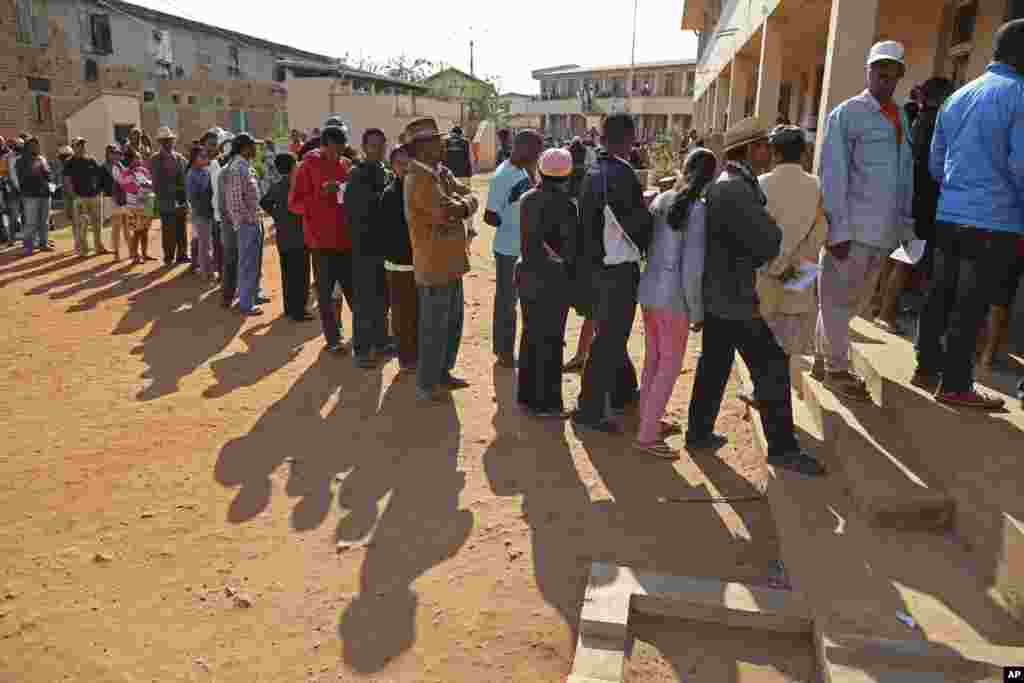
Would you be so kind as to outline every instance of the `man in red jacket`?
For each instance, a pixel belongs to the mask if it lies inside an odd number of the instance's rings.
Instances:
[[[334,353],[346,353],[349,346],[342,342],[341,323],[336,313],[332,296],[336,283],[340,285],[350,309],[352,305],[352,246],[347,217],[342,201],[345,185],[350,175],[351,163],[340,155],[348,141],[344,131],[341,127],[331,126],[322,130],[319,149],[308,152],[297,170],[289,198],[289,210],[303,218],[304,240],[317,266],[317,294],[322,325],[328,351]]]

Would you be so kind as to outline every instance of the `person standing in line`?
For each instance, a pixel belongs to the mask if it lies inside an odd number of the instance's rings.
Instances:
[[[186,187],[189,204],[191,208],[193,235],[196,242],[196,264],[202,277],[209,281],[214,281],[212,245],[213,203],[213,190],[209,167],[209,160],[207,148],[203,146],[198,146],[193,149],[189,172],[186,179]]]
[[[1014,20],[1000,28],[994,39],[994,58],[984,74],[952,94],[939,114],[929,156],[932,175],[942,183],[937,215],[937,248],[935,256],[935,282],[921,317],[917,343],[917,367],[911,383],[933,393],[938,403],[994,411],[1004,406],[1004,401],[974,388],[974,363],[978,336],[987,308],[997,297],[1017,258],[1017,245],[1024,232],[1024,20]],[[944,350],[939,338],[946,334]]]
[[[828,236],[820,263],[822,271],[819,280],[819,308],[814,375],[836,394],[856,401],[871,401],[863,380],[851,371],[849,328],[852,318],[863,312],[874,295],[884,259],[903,241],[913,239],[913,159],[907,117],[893,99],[893,92],[906,72],[903,46],[893,40],[874,44],[867,58],[867,90],[837,106],[829,115],[826,123],[820,170],[825,211],[829,224]]]
[[[768,138],[774,157],[774,170],[759,177],[759,183],[767,199],[766,209],[782,230],[782,242],[779,255],[757,273],[757,292],[761,315],[788,356],[813,354],[814,327],[817,315],[817,303],[813,287],[797,290],[786,290],[786,284],[798,278],[801,264],[816,263],[826,239],[828,227],[818,178],[804,171],[802,164],[806,148],[806,140],[803,128],[782,124],[771,131]]]
[[[467,221],[480,206],[469,188],[456,180],[451,171],[440,163],[444,153],[441,134],[434,119],[424,118],[412,122],[405,128],[414,159],[408,167],[404,184],[404,199],[419,298],[417,397],[422,402],[436,402],[442,398],[438,390],[465,388],[469,383],[452,375],[462,337],[464,314],[463,277],[469,270]]]
[[[410,159],[407,147],[403,145],[394,148],[390,155],[390,165],[394,175],[390,184],[385,190],[381,199],[381,223],[382,241],[386,254],[385,267],[387,274],[393,328],[397,341],[400,373],[415,372],[418,355],[418,304],[411,243],[404,205],[404,178]]]
[[[246,316],[255,316],[263,314],[258,305],[267,301],[260,298],[260,285],[263,230],[258,216],[259,194],[256,178],[252,163],[256,155],[258,142],[247,133],[237,134],[233,141],[236,155],[231,165],[231,172],[226,178],[224,187],[226,208],[237,236],[238,248],[238,285],[239,311]]]
[[[577,350],[573,358],[564,365],[564,372],[582,372],[589,356],[594,334],[593,311],[593,273],[581,267],[585,263],[577,254],[571,265],[571,286],[573,294],[572,307],[583,320],[577,344]],[[569,147],[573,162],[573,173],[570,182],[570,197],[577,203],[587,171],[588,148],[583,140],[577,136]],[[580,240],[576,240],[577,248],[581,247]]]
[[[635,444],[636,450],[664,459],[678,459],[678,454],[665,441],[666,436],[680,432],[679,427],[663,421],[664,413],[682,369],[691,324],[698,325],[703,321],[702,290],[705,244],[705,191],[714,178],[718,163],[717,158],[709,150],[699,149],[689,154],[683,165],[683,174],[675,189],[662,193],[652,203],[651,210],[654,215],[654,231],[647,264],[638,287],[638,301],[642,308],[646,345],[639,406],[640,422]]]
[[[352,244],[342,192],[351,172],[351,163],[340,155],[347,142],[347,136],[340,126],[326,126],[319,137],[320,148],[307,153],[297,170],[289,196],[289,209],[302,218],[305,244],[313,253],[316,266],[316,281],[318,304],[327,351],[336,354],[348,353],[349,347],[342,340],[341,318],[337,314],[332,299],[332,294],[336,284],[340,285],[351,309],[353,305],[352,272]]]
[[[309,289],[310,277],[309,261],[304,242],[302,220],[288,208],[288,197],[290,193],[292,172],[295,166],[295,157],[288,153],[277,154],[274,162],[280,178],[260,202],[261,208],[273,218],[280,264],[285,315],[295,322],[305,322],[313,319],[306,311],[306,302]]]
[[[535,183],[536,165],[543,149],[543,138],[533,130],[523,130],[515,136],[510,158],[497,169],[490,182],[484,222],[495,228],[493,250],[496,266],[496,284],[492,325],[492,337],[493,351],[499,366],[510,369],[515,367],[515,348],[517,321],[517,296],[514,281],[515,264],[520,254],[520,199]]]
[[[45,245],[38,248],[43,251],[55,251],[49,244],[48,235],[51,198],[53,192],[50,167],[46,159],[40,153],[40,145],[38,139],[31,135],[26,142],[24,151],[17,161],[16,172],[24,209],[24,246],[26,255],[32,256],[37,244]]]
[[[353,348],[356,366],[368,370],[376,365],[376,358],[389,358],[397,353],[388,332],[387,281],[384,266],[384,249],[380,211],[381,196],[392,180],[383,162],[387,140],[382,130],[371,128],[364,132],[362,140],[363,159],[355,163],[344,192],[344,201],[349,220],[353,245],[352,252],[353,288],[355,299]]]
[[[128,214],[125,208],[125,194],[116,180],[123,168],[123,155],[120,146],[116,143],[107,145],[105,152],[105,161],[103,165],[103,183],[102,192],[104,196],[110,197],[112,206],[111,215],[111,241],[115,261],[120,261],[120,244],[122,234],[127,248],[131,241],[127,218]]]
[[[582,268],[592,272],[595,297],[594,319],[596,332],[589,359],[584,370],[581,390],[573,422],[579,428],[617,434],[620,428],[609,419],[608,410],[619,414],[638,399],[636,370],[628,354],[627,345],[635,318],[641,259],[650,243],[653,227],[653,218],[644,200],[642,188],[634,170],[627,160],[636,137],[635,121],[629,114],[617,113],[605,118],[602,134],[603,149],[584,180],[580,198],[583,248]],[[618,260],[607,253],[605,235],[614,233],[613,226],[606,226],[607,209],[613,213],[624,234],[615,239],[620,244],[627,241],[633,252]]]
[[[729,161],[722,178],[710,185],[706,194],[706,241],[703,293],[704,317],[702,343],[688,414],[686,441],[688,450],[715,449],[727,441],[713,432],[737,351],[749,368],[766,441],[768,464],[809,476],[819,476],[826,472],[819,462],[802,450],[796,438],[793,416],[789,359],[760,313],[755,272],[778,256],[783,236],[782,231],[765,209],[767,200],[751,170],[743,162]]]
[[[207,168],[210,178],[213,214],[210,226],[212,249],[212,269],[219,282],[223,276],[223,245],[220,233],[221,218],[219,196],[219,178],[221,170],[222,148],[222,142],[226,142],[228,136],[226,132],[218,128],[214,128],[207,131],[201,140],[201,144],[205,146],[209,162]]]
[[[186,159],[174,150],[176,135],[166,126],[160,128],[156,134],[161,149],[150,161],[151,171],[161,224],[162,241],[165,266],[188,263],[186,228],[185,224],[186,212],[185,176],[187,163]]]
[[[124,195],[125,218],[124,223],[126,230],[129,255],[135,265],[145,262],[148,245],[148,235],[151,219],[145,209],[145,197],[153,188],[148,164],[144,162],[134,147],[128,144],[125,148],[123,166],[116,170],[115,180]]]
[[[222,248],[222,275],[221,279],[222,299],[222,306],[229,309],[233,306],[237,292],[239,255],[238,248],[238,236],[230,214],[227,209],[226,200],[226,186],[230,175],[238,171],[234,163],[237,159],[237,151],[232,134],[227,142],[228,147],[225,155],[221,160],[221,169],[218,175],[216,195],[221,217],[220,232]]]
[[[522,199],[521,246],[522,257],[517,266],[517,285],[523,310],[523,326],[520,344],[517,390],[517,400],[531,416],[541,418],[565,418],[562,390],[562,349],[571,294],[569,264],[576,254],[575,242],[579,233],[579,213],[570,193],[573,166],[571,154],[564,150],[553,149],[544,152],[539,161],[540,185],[526,192]]]
[[[96,254],[101,255],[109,253],[103,244],[101,237],[102,225],[102,203],[103,169],[96,159],[87,153],[87,141],[82,137],[77,137],[72,142],[73,157],[66,163],[63,170],[66,201],[71,205],[73,234],[76,251],[80,257],[87,257],[89,253],[87,222],[91,229]]]

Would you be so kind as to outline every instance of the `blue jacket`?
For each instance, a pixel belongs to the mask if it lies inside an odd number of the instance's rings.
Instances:
[[[942,183],[937,220],[986,229],[1024,234],[1024,102],[1024,77],[1008,65],[996,62],[989,65],[985,74],[963,87],[948,99],[940,114],[932,143],[930,165],[931,174]]]
[[[898,142],[895,127],[882,113],[880,104],[867,90],[836,107],[827,118],[820,168],[820,173],[825,212],[829,222],[828,245],[851,241],[889,250],[894,249],[901,240],[913,239],[913,155],[910,143],[910,127],[905,112],[900,108],[902,139]]]

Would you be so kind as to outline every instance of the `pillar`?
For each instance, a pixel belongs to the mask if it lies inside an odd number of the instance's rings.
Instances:
[[[866,81],[865,62],[876,35],[879,0],[833,0],[832,4],[822,92],[820,104],[814,169],[816,173],[819,168],[827,117],[836,106],[864,89]]]
[[[724,119],[725,115],[728,110],[728,101],[730,90],[730,82],[723,69],[723,73],[719,75],[716,89],[714,127],[716,131],[724,131],[725,127]]]
[[[732,60],[728,109],[729,113],[728,124],[730,128],[745,117],[744,107],[750,84],[750,74],[744,59],[737,53]]]
[[[755,116],[761,121],[769,126],[774,125],[779,113],[778,106],[780,96],[783,65],[783,37],[779,18],[770,16],[765,18],[762,27],[760,65],[755,108]]]

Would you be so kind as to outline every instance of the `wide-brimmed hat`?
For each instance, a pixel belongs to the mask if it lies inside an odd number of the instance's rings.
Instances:
[[[777,125],[768,133],[768,140],[771,145],[785,145],[795,143],[806,143],[806,136],[802,127],[791,125]]]
[[[80,136],[76,136],[70,141],[70,145],[72,148],[76,147],[81,144],[87,142],[86,138]]]
[[[168,126],[163,126],[158,129],[155,137],[157,141],[168,140],[173,140],[178,139],[176,135]]]
[[[71,147],[66,145],[60,147],[57,151],[58,157],[63,156],[70,156],[74,154],[74,153]],[[26,141],[26,144],[30,142],[36,141],[37,139],[33,137]]]
[[[405,132],[406,142],[412,142],[423,141],[441,138],[441,133],[434,118],[430,117],[426,117],[414,121],[407,125]]]

